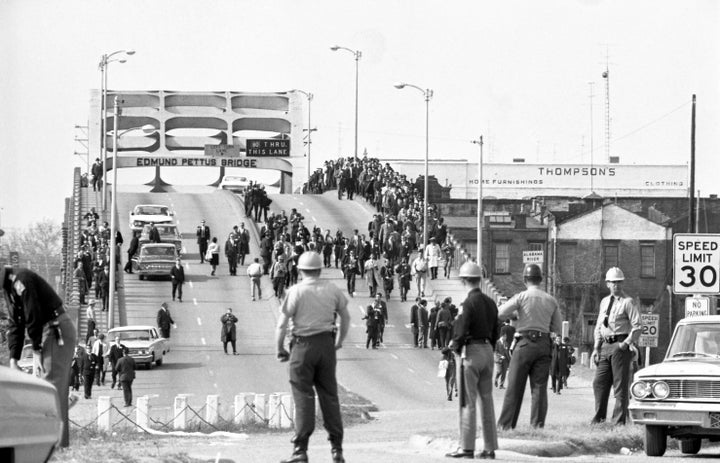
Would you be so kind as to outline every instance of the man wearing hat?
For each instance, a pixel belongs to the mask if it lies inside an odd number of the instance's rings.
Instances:
[[[282,362],[290,360],[289,369],[290,382],[295,406],[295,433],[293,454],[282,463],[308,462],[307,451],[309,440],[315,426],[315,396],[317,392],[325,429],[328,431],[333,463],[344,463],[342,444],[343,440],[343,426],[337,390],[336,369],[336,350],[340,349],[349,329],[350,317],[347,307],[347,300],[340,289],[331,282],[319,279],[323,264],[321,255],[308,250],[298,258],[298,267],[303,280],[291,287],[280,306],[280,314],[276,331],[277,358]],[[292,319],[292,348],[290,354],[284,347],[288,324]],[[340,321],[339,330],[335,322],[338,316]]]
[[[482,292],[479,287],[482,279],[482,271],[475,262],[466,262],[459,270],[459,275],[465,288],[469,290],[467,297],[462,304],[463,309],[458,316],[455,322],[454,334],[449,347],[458,354],[457,369],[457,382],[460,398],[460,433],[459,448],[455,451],[445,455],[450,458],[465,458],[494,459],[498,443],[492,392],[492,380],[494,360],[493,350],[499,334],[498,327],[498,310],[495,302]],[[477,409],[478,401],[480,406],[484,450],[474,455],[477,429]]]
[[[285,284],[285,280],[287,272],[287,266],[285,262],[285,254],[279,254],[276,260],[273,264],[270,273],[270,278],[273,283],[273,287],[275,296],[279,299],[283,297],[284,293]]]
[[[177,293],[178,302],[182,302],[182,287],[185,280],[184,267],[182,266],[181,259],[177,258],[175,264],[171,269],[170,273],[172,284],[172,291],[171,289],[172,300],[175,301]]]
[[[66,310],[62,300],[48,283],[33,271],[26,268],[0,267],[0,285],[9,313],[9,321],[7,336],[10,368],[20,369],[17,362],[20,360],[26,336],[31,340],[33,351],[33,367],[34,373],[53,384],[57,390],[62,426],[59,445],[66,448],[69,444],[68,399],[71,366],[77,338],[76,328]]]
[[[171,316],[169,312],[167,303],[163,302],[159,311],[158,311],[156,319],[158,328],[161,332],[161,337],[168,339],[170,338],[170,331],[172,326],[174,325],[174,321]]]
[[[640,314],[633,300],[625,294],[622,288],[624,275],[620,268],[612,267],[606,273],[606,284],[611,293],[601,300],[599,313],[594,333],[594,349],[591,356],[592,361],[597,365],[593,386],[595,401],[595,414],[591,423],[605,422],[611,386],[614,391],[615,405],[612,416],[613,424],[626,424],[628,414],[629,390],[633,353],[630,347],[637,339],[641,332]]]
[[[547,395],[552,343],[550,333],[561,333],[562,321],[557,300],[539,287],[542,280],[542,271],[538,265],[532,264],[525,267],[523,276],[526,290],[517,294],[499,307],[499,315],[501,319],[516,318],[517,337],[519,337],[514,349],[509,368],[508,386],[505,394],[502,411],[498,421],[498,426],[503,429],[514,429],[517,423],[527,382],[529,377],[532,396],[530,426],[541,428],[544,427],[548,404]]]
[[[202,220],[196,231],[197,243],[199,247],[200,259],[200,263],[204,263],[208,247],[208,241],[211,237],[210,232],[210,228],[206,224],[205,220]]]
[[[99,158],[96,159],[91,168],[93,191],[98,191],[102,189],[103,166]]]

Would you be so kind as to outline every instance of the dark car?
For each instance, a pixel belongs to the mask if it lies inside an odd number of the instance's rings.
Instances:
[[[139,279],[142,280],[147,276],[170,276],[170,272],[179,256],[177,249],[174,244],[168,243],[148,243],[141,245],[138,252],[133,258],[133,270],[139,275]]]
[[[158,231],[162,243],[170,243],[174,244],[179,254],[182,254],[182,238],[179,232],[176,224],[156,224],[155,227]],[[149,237],[150,229],[150,225],[146,224],[142,230],[139,239],[139,246],[151,242]]]

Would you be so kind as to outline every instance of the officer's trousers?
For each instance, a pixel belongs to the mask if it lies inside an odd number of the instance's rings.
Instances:
[[[531,427],[544,427],[548,404],[547,396],[549,372],[551,360],[551,341],[547,332],[534,340],[524,337],[519,340],[514,350],[509,368],[508,383],[501,414],[497,426],[504,429],[516,428],[527,381],[529,376],[532,397],[531,406]]]
[[[294,440],[295,446],[306,450],[310,436],[314,430],[315,424],[315,392],[317,392],[320,406],[323,416],[323,422],[333,448],[342,448],[343,428],[337,389],[336,372],[336,352],[332,333],[328,332],[308,337],[296,337],[291,351],[289,366],[289,373],[291,388],[295,405],[295,435]]]
[[[492,346],[488,344],[470,344],[465,347],[465,359],[457,358],[457,376],[464,381],[459,388],[464,397],[464,405],[460,407],[459,421],[460,435],[460,448],[465,449],[475,449],[475,442],[477,426],[477,406],[480,405],[484,450],[493,451],[498,448],[497,432],[496,428],[493,398],[493,374],[494,358]],[[461,367],[463,370],[461,377],[460,373]]]
[[[625,424],[627,420],[629,400],[629,386],[631,378],[630,368],[633,354],[629,349],[620,349],[620,341],[611,344],[605,343],[602,346],[593,385],[595,400],[595,415],[592,422],[605,422],[611,387],[614,392],[615,403],[612,417],[613,425]]]

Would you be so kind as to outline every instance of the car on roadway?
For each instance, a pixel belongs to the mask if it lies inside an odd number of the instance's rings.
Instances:
[[[175,244],[169,243],[145,243],[139,247],[137,254],[132,259],[132,267],[134,272],[137,273],[140,280],[144,280],[148,276],[170,276],[171,269],[175,265],[175,261],[179,258],[179,254]]]
[[[643,368],[636,373],[631,388],[632,400],[628,408],[633,422],[645,426],[645,451],[648,456],[661,456],[665,453],[668,437],[679,439],[681,452],[687,454],[698,454],[704,438],[720,440],[720,315],[687,317],[679,321],[672,337],[664,360],[660,363]]]
[[[108,339],[115,339],[116,336],[120,338],[120,343],[129,349],[129,354],[135,361],[137,365],[143,365],[150,369],[155,365],[160,366],[163,364],[164,356],[171,350],[167,339],[161,337],[156,327],[148,325],[130,325],[126,326],[113,328],[108,331]]]
[[[129,226],[132,231],[141,231],[145,225],[151,222],[158,224],[159,223],[174,223],[174,213],[168,206],[151,204],[142,204],[140,205],[136,205],[129,213]]]
[[[61,437],[62,422],[60,412],[60,406],[55,387],[47,381],[5,366],[0,366],[0,461],[20,463],[27,462],[31,463],[48,461]]]
[[[155,227],[158,231],[161,242],[174,244],[179,254],[182,252],[182,237],[178,230],[177,224],[172,223],[160,223],[155,225]],[[151,242],[149,237],[150,229],[150,224],[144,225],[140,234],[138,242],[139,246]]]
[[[229,190],[234,192],[243,193],[249,188],[250,182],[247,177],[242,176],[230,175],[225,175],[219,184],[218,188],[225,190]]]

